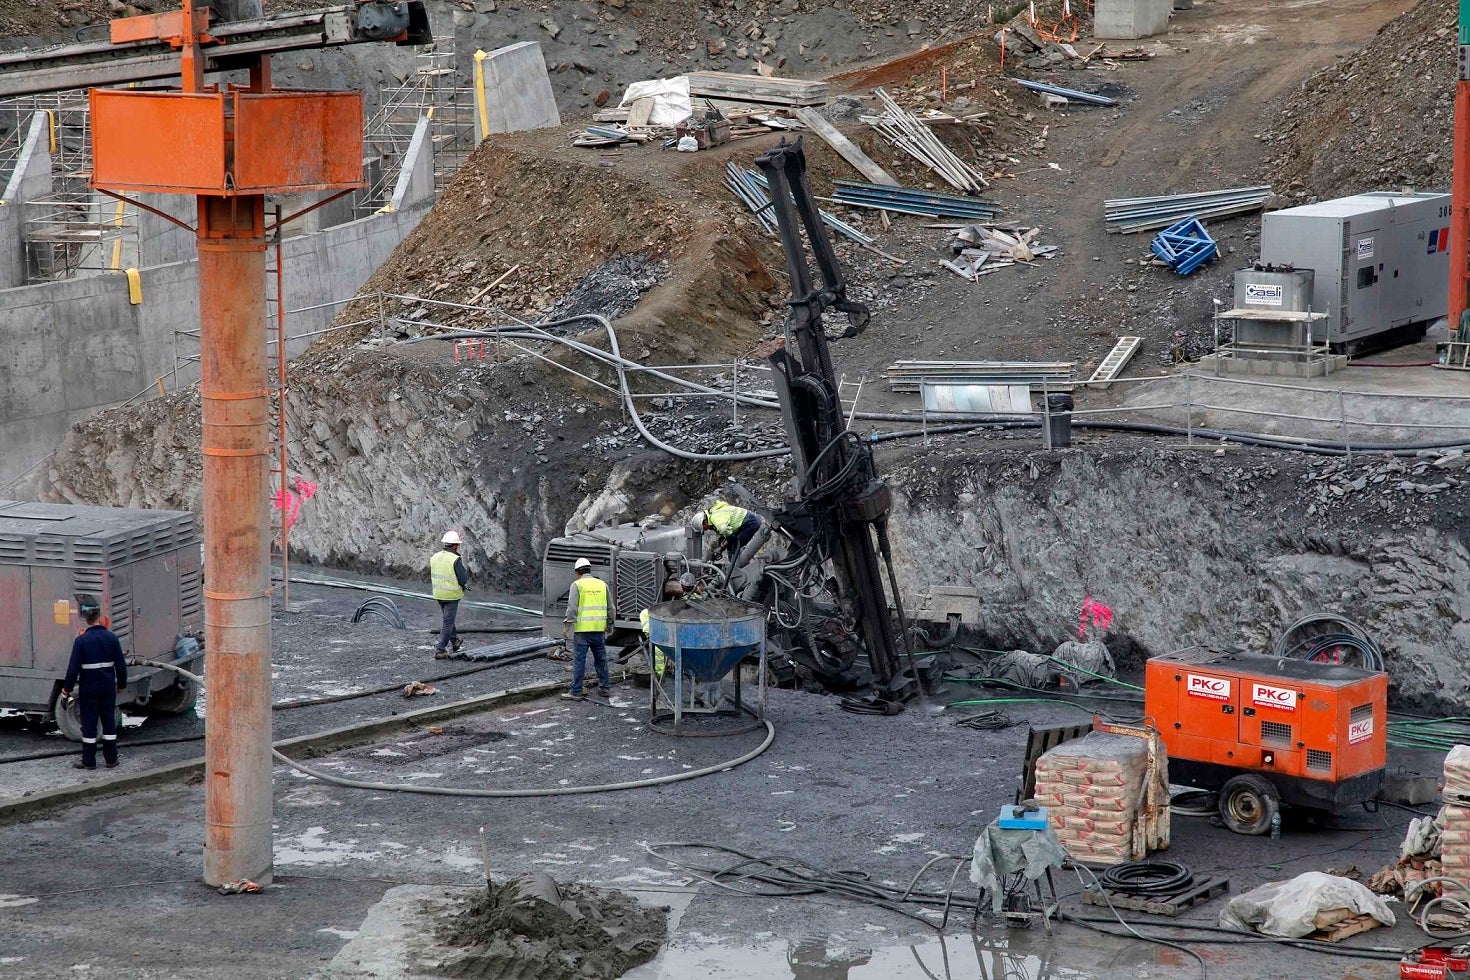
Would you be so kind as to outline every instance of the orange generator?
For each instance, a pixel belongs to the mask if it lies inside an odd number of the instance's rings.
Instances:
[[[1353,667],[1248,654],[1224,654],[1193,648],[1149,659],[1145,672],[1145,713],[1161,733],[1168,752],[1170,783],[1218,791],[1221,817],[1232,830],[1246,835],[1268,832],[1281,804],[1332,812],[1376,798],[1382,785],[1386,761],[1386,674]]]

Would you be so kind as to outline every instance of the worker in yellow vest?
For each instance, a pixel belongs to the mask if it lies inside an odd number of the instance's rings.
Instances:
[[[743,508],[718,500],[706,511],[697,512],[694,516],[694,525],[702,531],[714,530],[720,538],[713,553],[717,555],[721,547],[727,547],[733,560],[745,546],[761,529],[763,522],[759,516]]]
[[[608,584],[590,573],[591,562],[583,556],[573,564],[577,577],[570,586],[562,636],[564,640],[572,632],[574,639],[573,671],[570,690],[562,695],[563,700],[583,700],[587,653],[592,651],[598,683],[598,696],[605,698],[610,697],[610,679],[606,654],[605,637],[611,625]]]
[[[460,555],[461,539],[456,531],[450,530],[445,532],[441,540],[442,548],[430,557],[432,596],[440,604],[442,620],[441,630],[435,649],[435,659],[446,659],[461,650],[462,643],[457,633],[456,624],[458,604],[464,598],[467,575],[463,561]]]

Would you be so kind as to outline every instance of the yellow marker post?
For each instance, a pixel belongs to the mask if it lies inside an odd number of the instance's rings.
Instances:
[[[488,116],[483,63],[488,58],[488,54],[482,50],[477,50],[473,56],[475,64],[474,69],[475,98],[480,128],[479,136],[481,140],[489,135]]]
[[[131,305],[140,305],[143,301],[143,297],[140,273],[136,268],[130,268],[125,271],[128,282],[129,301]]]
[[[114,239],[110,268],[115,271],[121,267],[122,257],[122,238]],[[125,214],[125,201],[119,200],[116,205],[114,224],[117,228],[123,226]]]

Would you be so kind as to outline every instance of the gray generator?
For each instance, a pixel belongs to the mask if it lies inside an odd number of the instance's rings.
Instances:
[[[1334,352],[1350,354],[1418,341],[1430,323],[1446,315],[1448,302],[1450,199],[1448,194],[1373,192],[1271,212],[1263,216],[1260,263],[1313,272],[1311,310],[1328,315],[1313,326],[1313,341],[1329,344]]]
[[[100,601],[106,623],[118,635],[125,655],[174,663],[194,673],[201,673],[203,653],[194,635],[203,629],[200,537],[194,515],[186,512],[83,507],[0,500],[0,706],[56,723],[69,738],[80,739],[80,719],[74,702],[57,711],[57,699],[74,639],[85,626],[78,613],[77,595],[92,594]],[[180,713],[193,708],[198,691],[172,672],[156,668],[130,667],[128,690],[119,696],[119,704]]]
[[[609,585],[613,628],[640,630],[640,611],[662,601],[664,583],[670,575],[677,577],[692,559],[700,559],[701,537],[692,529],[679,524],[650,521],[638,524],[627,524],[576,533],[549,541],[543,559],[543,631],[550,637],[560,634],[571,584],[575,577],[574,562],[585,557],[592,564],[591,573]]]

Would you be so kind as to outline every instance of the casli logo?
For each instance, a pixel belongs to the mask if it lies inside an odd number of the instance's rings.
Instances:
[[[1348,737],[1349,744],[1355,744],[1371,737],[1374,731],[1373,719],[1370,717],[1363,720],[1350,723]]]
[[[1231,695],[1231,680],[1188,674],[1187,679],[1187,693],[1191,695],[1219,700],[1229,700]]]
[[[1356,246],[1356,253],[1359,260],[1366,259],[1370,259],[1374,257],[1374,238],[1368,237],[1357,241]]]
[[[1283,286],[1278,284],[1272,285],[1267,284],[1247,283],[1245,287],[1245,300],[1247,304],[1273,306],[1283,306]]]
[[[1252,685],[1251,697],[1254,704],[1289,711],[1295,711],[1297,698],[1295,690],[1282,688],[1256,683]]]

